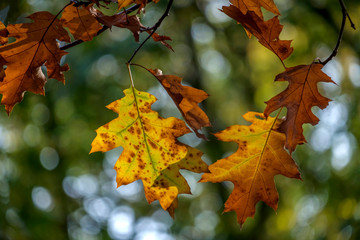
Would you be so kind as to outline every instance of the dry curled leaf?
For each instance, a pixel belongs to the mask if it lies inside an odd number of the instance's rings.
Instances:
[[[283,28],[279,21],[278,16],[276,16],[269,20],[265,21],[253,12],[249,11],[244,15],[236,6],[230,5],[232,6],[223,6],[222,11],[230,17],[234,19],[241,24],[246,30],[249,36],[254,35],[258,40],[261,44],[276,54],[282,61],[289,57],[293,51],[293,48],[289,45],[291,45],[291,40],[280,40],[279,36]]]
[[[16,38],[15,42],[0,47],[0,55],[5,62],[7,67],[5,71],[6,76],[0,84],[0,92],[3,96],[1,102],[5,106],[7,113],[10,113],[14,105],[22,100],[25,91],[30,91],[37,94],[44,94],[44,86],[46,82],[46,78],[41,68],[42,64],[46,66],[48,77],[64,82],[63,72],[69,69],[68,65],[60,66],[60,61],[62,57],[68,53],[59,49],[59,44],[56,40],[70,42],[70,39],[67,32],[62,26],[61,22],[53,15],[48,12],[37,12],[27,17],[35,22],[31,23],[9,24],[6,29],[9,33],[8,37]]]
[[[281,122],[281,120],[269,117],[265,120],[263,114],[254,112],[248,112],[243,117],[248,121],[253,123],[249,126],[235,125],[215,134],[219,140],[227,142],[235,142],[239,145],[237,151],[233,154],[223,159],[221,159],[209,166],[210,173],[205,173],[202,177],[201,182],[216,182],[231,181],[234,185],[234,189],[225,204],[224,212],[235,211],[237,215],[238,222],[242,225],[248,217],[253,217],[255,213],[255,207],[258,201],[262,201],[271,207],[276,211],[278,204],[278,193],[275,186],[274,176],[280,174],[290,178],[295,178],[300,179],[300,174],[296,164],[288,153],[284,148],[285,134],[275,131]]]
[[[267,116],[274,111],[282,107],[287,107],[287,112],[286,119],[280,126],[279,131],[286,133],[286,142],[285,147],[291,152],[293,152],[298,144],[302,144],[306,142],[303,132],[302,125],[308,123],[315,125],[318,123],[319,119],[312,113],[311,108],[315,106],[319,107],[320,109],[324,109],[331,100],[321,95],[318,91],[317,84],[320,82],[325,82],[334,83],[329,76],[328,76],[321,70],[324,65],[317,63],[313,63],[309,65],[301,65],[289,68],[284,72],[276,76],[275,81],[288,81],[289,85],[284,91],[267,101],[267,105],[264,114]]]
[[[174,52],[174,51],[171,45],[165,41],[169,41],[173,40],[169,37],[164,35],[160,35],[156,33],[154,33],[153,32],[152,37],[155,42],[161,42],[161,44],[162,44],[169,49]],[[150,34],[151,34],[151,31],[146,31]]]
[[[76,40],[90,41],[96,36],[98,32],[102,27],[93,15],[90,13],[89,9],[91,9],[93,4],[88,5],[90,6],[82,6],[76,7],[72,5],[67,6],[64,10],[61,19],[64,27],[68,27],[70,32]]]
[[[186,121],[196,134],[199,137],[206,139],[205,135],[198,132],[202,127],[207,127],[211,126],[208,116],[206,114],[198,105],[209,96],[205,91],[191,87],[182,85],[181,83],[182,79],[180,77],[173,75],[163,75],[161,70],[157,69],[156,70],[148,69],[148,71],[154,75],[162,85],[173,100]]]
[[[143,28],[144,28],[140,21],[140,20],[136,15],[132,15],[130,16],[125,13],[120,13],[110,16],[105,15],[100,11],[94,8],[90,9],[90,10],[93,16],[101,23],[110,28],[114,26],[122,28],[126,28],[130,30],[133,34],[136,41],[138,42],[139,40],[139,35]]]

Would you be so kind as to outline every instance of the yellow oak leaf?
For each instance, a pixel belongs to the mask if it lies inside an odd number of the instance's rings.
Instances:
[[[88,5],[90,6],[82,6],[76,7],[72,5],[67,6],[64,10],[63,15],[62,13],[61,19],[63,26],[68,27],[70,32],[76,40],[90,41],[96,36],[98,32],[102,27],[96,19],[90,12],[89,9],[91,9],[93,4]]]
[[[92,144],[91,152],[101,151],[105,152],[117,147],[122,146],[124,149],[115,166],[117,173],[117,182],[119,186],[141,179],[148,186],[152,186],[157,178],[160,176],[160,173],[171,165],[184,159],[187,153],[187,147],[176,140],[176,138],[190,132],[182,120],[172,117],[164,119],[151,109],[151,105],[156,101],[156,98],[148,93],[139,91],[134,88],[129,88],[124,91],[125,97],[110,104],[106,107],[119,114],[117,118],[101,127],[96,130],[97,135]]]
[[[274,176],[280,174],[290,178],[294,178],[301,179],[297,165],[286,150],[284,149],[285,135],[276,130],[282,121],[271,117],[265,118],[262,113],[248,112],[243,117],[248,121],[253,123],[249,126],[235,125],[215,134],[219,140],[227,142],[236,142],[239,147],[235,153],[223,159],[221,159],[209,166],[210,173],[205,173],[202,177],[201,182],[216,182],[231,181],[234,185],[234,189],[225,204],[225,212],[232,211],[236,211],[239,224],[242,225],[248,217],[253,217],[255,213],[255,207],[258,201],[262,201],[271,207],[276,211],[278,204],[278,193],[275,186]]]
[[[117,173],[116,181],[119,186],[141,179],[143,183],[146,197],[149,203],[158,200],[165,211],[167,209],[172,217],[177,204],[177,194],[190,193],[190,189],[184,177],[180,174],[179,170],[184,169],[198,173],[207,171],[207,165],[201,160],[202,152],[181,143],[176,140],[176,138],[190,132],[183,121],[173,117],[165,119],[157,115],[159,114],[151,109],[151,105],[156,101],[155,97],[148,93],[139,91],[134,88],[129,88],[124,91],[125,97],[110,104],[106,107],[119,114],[118,118],[104,125],[96,130],[97,135],[92,144],[91,152],[101,151],[105,152],[117,147],[122,146],[124,149],[114,167]]]
[[[167,168],[161,172],[160,176],[157,178],[152,186],[146,186],[144,183],[145,195],[149,203],[159,199],[160,204],[164,210],[168,210],[171,216],[174,217],[174,210],[177,206],[177,194],[191,194],[190,188],[185,178],[180,174],[179,170],[182,169],[188,170],[192,172],[198,173],[207,172],[208,168],[207,164],[201,160],[201,156],[204,154],[200,151],[191,147],[187,146],[188,151],[186,157],[179,162],[171,165]]]

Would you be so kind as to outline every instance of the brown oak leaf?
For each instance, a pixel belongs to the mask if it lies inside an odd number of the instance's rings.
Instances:
[[[93,4],[88,5],[90,6],[82,6],[76,7],[72,5],[67,6],[64,10],[61,19],[64,27],[68,27],[70,32],[76,40],[90,41],[96,36],[98,32],[102,27],[93,15],[89,11]]]
[[[163,75],[161,70],[157,69],[146,69],[156,77],[161,84],[165,89],[176,105],[186,121],[193,130],[197,136],[206,139],[205,135],[198,132],[202,127],[207,127],[211,126],[209,119],[205,112],[197,105],[209,96],[205,91],[191,87],[182,85],[181,82],[183,80],[179,77],[174,75]]]
[[[291,152],[293,152],[298,144],[302,144],[306,142],[303,132],[302,125],[308,123],[315,125],[318,123],[319,119],[312,113],[311,108],[315,106],[319,107],[320,109],[324,109],[331,100],[321,95],[318,91],[317,84],[320,82],[325,82],[334,83],[329,76],[328,76],[321,70],[323,65],[319,63],[313,63],[309,65],[301,65],[289,68],[284,72],[277,75],[274,81],[288,81],[289,85],[284,91],[267,101],[267,105],[264,114],[267,116],[274,111],[282,107],[287,107],[287,112],[286,119],[280,126],[279,131],[286,133],[286,142],[285,147]]]
[[[1,102],[5,107],[8,114],[10,113],[14,105],[22,100],[25,91],[30,91],[37,94],[44,94],[44,86],[46,82],[46,78],[41,68],[42,64],[46,66],[48,77],[56,79],[59,81],[64,82],[63,72],[69,69],[68,65],[60,66],[60,61],[62,57],[68,53],[59,49],[59,44],[56,40],[71,42],[67,32],[62,26],[61,22],[53,15],[48,12],[37,12],[27,17],[35,22],[31,23],[9,24],[7,28],[10,37],[14,37],[17,41],[0,47],[0,55],[6,63],[7,67],[5,71],[6,76],[0,84],[0,93],[3,94]]]

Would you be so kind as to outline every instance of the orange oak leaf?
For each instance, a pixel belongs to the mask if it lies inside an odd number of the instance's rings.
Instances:
[[[312,113],[311,108],[315,106],[319,107],[320,109],[324,109],[331,100],[321,95],[318,91],[317,84],[320,82],[329,82],[334,83],[329,76],[322,72],[323,65],[319,63],[313,63],[309,65],[301,65],[289,68],[284,72],[277,75],[274,81],[288,81],[289,85],[284,91],[267,101],[267,105],[264,114],[267,116],[278,108],[285,107],[287,108],[287,114],[286,119],[280,126],[279,131],[286,133],[286,142],[285,147],[291,152],[293,152],[298,144],[302,144],[306,142],[303,132],[302,126],[305,122],[314,125],[318,123],[319,119]]]
[[[178,194],[191,194],[190,188],[185,178],[180,174],[179,170],[184,169],[192,172],[199,173],[207,172],[208,168],[207,164],[202,161],[201,156],[204,154],[200,151],[191,147],[187,146],[188,151],[186,157],[179,162],[171,165],[167,168],[161,172],[160,176],[157,178],[152,186],[148,186],[144,185],[145,195],[149,203],[159,199],[160,204],[164,210],[168,210],[169,214],[174,218],[174,211],[177,206],[177,198]]]
[[[229,6],[223,6],[222,11],[230,17],[234,19],[241,24],[246,30],[249,36],[254,35],[258,40],[261,44],[276,54],[279,58],[282,61],[289,57],[293,51],[293,48],[289,45],[291,45],[291,40],[280,40],[279,36],[283,28],[279,21],[278,16],[276,16],[269,20],[265,21],[253,12],[249,11],[244,15],[236,6],[231,5]]]
[[[181,83],[182,79],[180,77],[173,75],[163,75],[161,70],[157,69],[146,69],[156,77],[161,84],[165,89],[176,105],[186,121],[189,125],[194,131],[197,136],[206,139],[205,135],[198,132],[202,127],[207,127],[211,126],[208,116],[206,114],[198,105],[209,96],[205,91],[191,87],[182,85]]]
[[[47,74],[49,78],[53,78],[59,81],[64,82],[63,72],[69,69],[68,65],[60,66],[61,57],[67,54],[65,51],[60,50],[57,40],[71,42],[67,32],[62,26],[61,22],[53,15],[48,12],[37,12],[27,17],[35,22],[31,23],[9,24],[7,28],[10,37],[14,37],[17,41],[0,47],[0,55],[6,63],[7,67],[5,71],[6,76],[0,84],[0,93],[3,94],[1,104],[4,104],[8,114],[10,113],[14,105],[22,100],[25,91],[30,91],[37,94],[44,94],[44,86],[46,82],[46,78],[41,68],[42,65],[45,65],[47,69]]]
[[[244,14],[245,14],[249,11],[253,11],[255,14],[261,18],[263,18],[263,15],[261,11],[261,7],[262,7],[276,15],[280,15],[279,11],[273,0],[230,0],[230,3],[234,5],[236,7]]]
[[[130,16],[125,13],[121,13],[110,16],[105,15],[100,11],[98,9],[92,8],[90,10],[93,16],[101,23],[110,28],[114,26],[122,28],[126,28],[130,30],[133,34],[136,41],[138,42],[139,40],[139,34],[144,28],[144,27],[141,23],[139,18],[135,15]]]
[[[239,224],[242,225],[248,217],[253,217],[255,213],[255,207],[258,201],[262,201],[271,207],[276,211],[278,204],[278,193],[275,186],[274,176],[280,174],[290,178],[294,178],[301,179],[297,165],[285,149],[284,150],[285,134],[275,131],[281,122],[281,120],[270,117],[264,119],[263,113],[249,112],[242,117],[253,124],[249,126],[234,125],[214,135],[220,140],[227,142],[236,142],[239,147],[235,153],[223,159],[221,159],[209,166],[210,173],[205,173],[202,177],[201,182],[216,182],[231,181],[234,185],[234,189],[225,204],[225,212],[232,211],[236,211]]]
[[[0,45],[3,45],[7,43],[8,41],[8,32],[5,25],[0,21]]]
[[[81,6],[77,7],[70,5],[65,8],[61,17],[62,22],[64,27],[68,27],[70,32],[76,40],[90,41],[96,36],[98,32],[102,27],[93,15],[89,11],[93,4],[86,6]]]
[[[151,109],[151,105],[156,101],[155,97],[145,92],[140,92],[135,89],[129,88],[124,91],[125,97],[110,104],[106,107],[119,114],[117,118],[101,127],[96,130],[97,135],[92,144],[91,152],[100,151],[104,152],[120,146],[125,147],[115,166],[117,173],[117,178],[118,186],[130,183],[136,180],[141,179],[151,186],[162,170],[166,169],[170,165],[180,161],[186,156],[187,150],[186,146],[178,142],[176,138],[190,132],[183,121],[172,117],[165,119],[158,116],[158,113]]]

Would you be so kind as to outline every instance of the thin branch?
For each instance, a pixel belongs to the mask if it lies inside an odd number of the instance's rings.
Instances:
[[[170,15],[169,14],[171,7],[173,3],[173,0],[169,0],[167,7],[164,13],[154,26],[150,29],[152,29],[152,31],[149,35],[140,45],[134,52],[133,54],[127,62],[128,64],[131,63],[131,62],[137,53],[144,45],[152,36],[154,34],[161,24],[166,17]]]
[[[78,45],[84,42],[85,41],[79,40],[77,40],[73,42],[65,45],[61,47],[60,46],[60,50],[65,50]],[[136,10],[140,7],[140,4],[136,4],[121,12],[117,13],[117,15],[124,14],[122,13],[128,14],[135,11]],[[98,32],[96,36],[100,35],[102,33],[108,29],[109,29],[109,27],[104,25]],[[148,1],[151,2],[151,0]]]
[[[340,45],[343,36],[346,20],[348,18],[350,22],[352,28],[355,29],[355,26],[350,17],[347,11],[344,3],[343,0],[339,0],[340,5],[342,10],[342,21],[340,30],[337,42],[335,47],[330,56],[324,61],[318,61],[322,64],[325,65],[337,55],[338,49]]]

